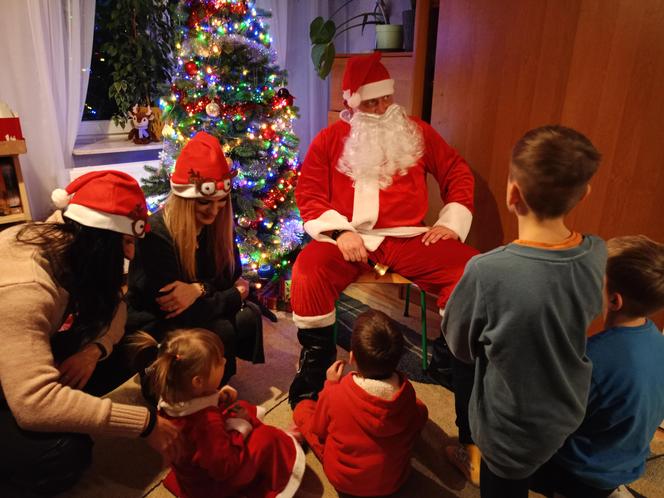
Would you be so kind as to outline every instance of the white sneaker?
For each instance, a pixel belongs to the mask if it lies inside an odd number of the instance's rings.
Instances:
[[[608,497],[609,498],[634,498],[634,496],[628,489],[625,485],[621,485],[613,491]]]

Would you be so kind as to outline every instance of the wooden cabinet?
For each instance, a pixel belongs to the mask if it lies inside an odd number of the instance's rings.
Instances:
[[[395,81],[395,101],[405,107],[408,113],[418,117],[422,116],[424,104],[425,69],[426,65],[428,35],[430,22],[431,0],[418,0],[416,5],[413,52],[383,52],[381,61]],[[328,110],[328,125],[333,123],[339,119],[339,112],[343,110],[342,85],[342,80],[347,60],[355,54],[338,54],[335,58],[330,75],[330,100]]]
[[[26,190],[21,171],[19,159],[19,155],[26,152],[26,145],[24,140],[16,140],[12,141],[0,141],[0,224],[12,223],[32,220]]]

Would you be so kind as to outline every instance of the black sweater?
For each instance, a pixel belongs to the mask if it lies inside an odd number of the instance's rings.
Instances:
[[[177,251],[172,238],[163,221],[163,210],[150,217],[151,231],[142,239],[137,240],[135,256],[129,267],[128,287],[129,321],[133,329],[143,328],[151,324],[157,324],[182,327],[205,326],[209,321],[219,318],[232,318],[238,311],[242,304],[240,292],[233,285],[241,275],[241,265],[238,248],[234,246],[235,268],[233,275],[223,272],[219,275],[215,271],[214,255],[208,245],[209,230],[205,226],[199,235],[196,256],[198,281],[205,283],[209,291],[207,295],[196,300],[191,306],[178,316],[168,320],[165,319],[167,312],[161,310],[155,300],[158,296],[159,289],[176,280],[191,283],[181,271]]]

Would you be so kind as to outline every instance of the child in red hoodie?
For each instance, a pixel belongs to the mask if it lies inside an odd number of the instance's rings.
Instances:
[[[337,491],[358,496],[390,495],[401,487],[409,475],[411,453],[414,442],[428,419],[428,411],[425,405],[417,399],[413,387],[404,374],[395,370],[402,354],[404,341],[401,333],[392,327],[387,316],[382,312],[371,310],[359,315],[352,331],[350,361],[358,369],[342,378],[345,360],[336,361],[327,371],[327,380],[317,402],[312,400],[304,400],[298,403],[293,415],[295,423],[318,458],[322,461],[325,474]]]

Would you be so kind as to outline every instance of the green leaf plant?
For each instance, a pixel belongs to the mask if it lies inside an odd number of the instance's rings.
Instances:
[[[136,104],[143,106],[154,106],[158,97],[164,93],[163,86],[170,81],[170,74],[173,63],[172,49],[175,35],[174,15],[177,2],[170,0],[115,0],[105,8],[110,8],[110,19],[105,27],[109,32],[109,39],[101,47],[101,51],[112,66],[112,80],[109,84],[108,95],[117,105],[117,111],[112,117],[115,124],[124,127],[127,121],[127,113]]]
[[[320,16],[315,18],[310,25],[309,35],[312,46],[311,51],[311,58],[316,72],[323,81],[330,73],[336,53],[334,39],[344,32],[360,26],[362,34],[367,24],[389,24],[389,18],[384,0],[376,0],[373,11],[358,14],[344,21],[337,26],[332,18],[345,7],[354,0],[348,0],[332,14],[331,18],[327,20]]]

